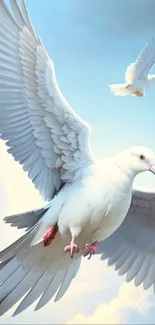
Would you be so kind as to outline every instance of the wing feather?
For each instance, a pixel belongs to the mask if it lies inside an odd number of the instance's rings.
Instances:
[[[134,190],[133,193],[132,203],[126,218],[120,227],[108,238],[99,245],[98,250],[98,254],[102,253],[101,260],[108,259],[108,265],[114,265],[119,275],[126,275],[126,281],[128,282],[134,279],[135,286],[139,286],[142,282],[144,289],[147,289],[154,285],[155,279],[155,209],[155,191]]]
[[[0,0],[0,119],[1,117],[0,129],[1,139],[8,140],[6,144],[9,147],[8,152],[13,155],[14,159],[20,163],[28,174],[35,186],[46,200],[50,200],[56,190],[58,190],[63,183],[73,180],[79,170],[82,172],[83,168],[92,162],[93,158],[90,148],[89,141],[90,128],[85,122],[76,115],[62,95],[58,87],[55,74],[53,62],[49,57],[39,38],[37,38],[26,8],[25,1],[21,0],[21,7],[19,6],[18,1],[10,0],[11,10],[7,5],[5,0]],[[45,187],[44,176],[47,182]]]
[[[21,299],[20,303],[15,311],[14,315],[17,315],[27,308],[39,298],[39,300],[36,309],[40,309],[55,296],[55,301],[59,300],[65,293],[69,287],[72,280],[78,272],[81,261],[81,254],[79,254],[74,261],[67,255],[63,253],[63,247],[68,241],[68,237],[64,242],[58,235],[52,245],[47,248],[40,244],[30,248],[29,245],[31,240],[27,239],[27,244],[21,244],[20,249],[16,249],[14,258],[1,268],[3,269],[0,272],[0,280],[1,284],[0,297],[1,301],[0,308],[0,315],[2,315],[11,308]],[[7,258],[5,255],[4,260]]]
[[[150,70],[153,66],[155,62],[155,37],[152,37],[148,43],[142,51],[135,62],[130,64],[127,69],[126,72],[126,82],[131,83],[137,80],[145,80],[148,76],[148,74]]]

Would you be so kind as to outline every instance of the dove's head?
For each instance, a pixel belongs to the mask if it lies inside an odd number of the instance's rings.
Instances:
[[[117,164],[123,171],[129,174],[133,175],[133,177],[137,175],[137,174],[145,171],[149,171],[155,174],[155,155],[152,151],[152,150],[146,147],[140,146],[136,146],[138,147],[132,147],[124,151],[116,156]]]

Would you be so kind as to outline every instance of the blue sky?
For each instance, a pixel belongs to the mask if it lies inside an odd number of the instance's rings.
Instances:
[[[151,147],[155,152],[155,132],[154,128],[155,114],[155,104],[154,87],[148,90],[144,98],[128,97],[116,97],[111,94],[107,84],[124,82],[124,75],[126,67],[135,59],[151,36],[155,33],[155,4],[154,0],[47,0],[42,1],[34,0],[27,0],[28,9],[36,31],[54,62],[57,80],[61,91],[75,111],[92,126],[92,147],[94,154],[100,157],[114,154],[123,149],[135,145],[145,145]],[[129,296],[130,304],[123,307],[121,317],[119,319],[120,308],[113,307],[116,299],[121,301],[124,289],[120,289],[123,281],[110,269],[95,259],[91,261],[92,273],[88,275],[88,264],[84,263],[73,288],[58,304],[49,306],[43,311],[34,314],[30,311],[26,311],[24,318],[20,316],[14,319],[6,318],[1,323],[37,323],[38,319],[42,323],[54,323],[69,322],[79,313],[87,316],[92,315],[100,304],[104,304],[103,310],[114,311],[120,322],[137,323],[154,323],[154,305],[149,307],[144,315],[138,308],[138,304],[149,304],[154,304],[154,299],[152,295],[144,297],[144,301],[140,300],[144,292],[133,288],[129,289],[133,295]],[[23,199],[20,192],[21,183],[27,182],[18,166],[13,176],[4,171],[0,174],[4,205],[7,201],[9,205],[8,211],[11,213],[21,207],[25,210],[32,204],[32,195],[27,192],[27,196]],[[136,184],[155,187],[155,178],[147,173],[143,176],[138,176]],[[16,188],[6,181],[3,175],[7,178],[12,177],[22,178],[22,182],[16,182]],[[10,169],[16,165],[3,153]],[[37,194],[33,191],[33,204],[38,200]],[[4,228],[11,234],[17,235],[14,229]],[[69,311],[70,302],[74,302],[73,310]],[[14,205],[8,201],[14,198]],[[135,295],[134,306],[131,301]],[[8,198],[11,191],[13,198]],[[93,318],[95,324],[98,318]],[[131,288],[129,284],[126,288]],[[95,315],[99,316],[98,311]]]

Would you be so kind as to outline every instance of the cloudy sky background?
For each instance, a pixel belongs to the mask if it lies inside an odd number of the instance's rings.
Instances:
[[[74,110],[92,126],[92,146],[94,154],[100,157],[114,154],[133,145],[145,145],[151,147],[155,152],[155,103],[154,88],[148,90],[145,98],[125,97],[115,97],[109,92],[108,84],[123,82],[125,70],[128,64],[135,60],[137,56],[147,41],[155,32],[155,0],[149,0],[56,0],[34,1],[27,0],[28,7],[36,32],[41,38],[49,54],[54,61],[57,79],[61,90]],[[154,309],[155,305],[155,298],[151,290],[145,292],[140,288],[134,288],[133,284],[124,284],[123,277],[119,278],[112,268],[107,268],[105,263],[101,262],[97,256],[88,261],[84,260],[80,272],[67,293],[60,302],[46,306],[43,310],[33,314],[33,306],[21,315],[10,319],[10,311],[0,320],[0,324],[33,324],[41,323],[108,324],[124,323],[135,324],[151,324],[155,323]],[[3,143],[1,141],[0,146],[0,210],[1,214],[0,227],[0,245],[1,249],[16,239],[22,232],[3,224],[2,216],[38,207],[44,203],[21,168],[7,153]],[[137,177],[136,185],[155,187],[155,176],[146,173]]]

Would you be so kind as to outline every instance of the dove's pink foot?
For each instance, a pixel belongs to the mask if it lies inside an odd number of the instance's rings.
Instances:
[[[139,97],[143,97],[144,95],[144,94],[138,91],[134,92],[133,94]]]
[[[73,258],[74,253],[78,253],[79,252],[79,248],[78,247],[75,243],[76,236],[73,236],[71,241],[70,244],[65,247],[64,250],[65,253],[69,252],[70,253],[70,257]]]
[[[58,226],[56,225],[54,225],[54,226],[48,229],[43,236],[44,244],[45,247],[51,244],[53,240],[54,239],[56,234],[58,230]]]
[[[96,253],[96,247],[99,243],[99,241],[96,241],[92,244],[88,244],[90,243],[85,244],[83,255],[85,257],[89,255],[88,259],[90,259],[92,255],[95,255]]]

